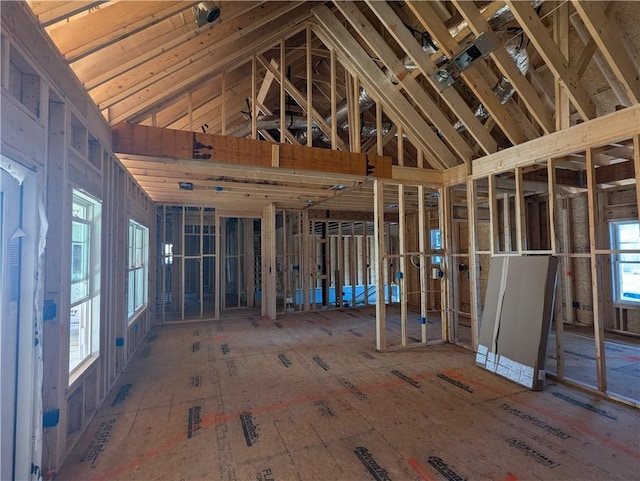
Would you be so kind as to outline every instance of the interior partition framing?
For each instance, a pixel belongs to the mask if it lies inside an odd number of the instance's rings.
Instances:
[[[621,366],[616,351],[625,337],[631,341],[640,335],[640,303],[632,301],[636,295],[631,292],[623,302],[616,292],[615,263],[622,259],[630,277],[639,248],[628,243],[621,247],[614,245],[613,229],[615,225],[638,225],[640,202],[637,186],[640,175],[639,128],[636,120],[635,133],[618,133],[607,127],[616,122],[615,117],[633,116],[638,109],[637,105],[612,114],[609,120],[603,117],[566,129],[563,133],[563,146],[550,141],[537,141],[486,157],[475,163],[466,184],[469,227],[470,310],[473,348],[477,347],[477,333],[482,320],[487,261],[493,256],[555,255],[560,258],[553,323],[547,368],[555,377],[635,406],[640,406],[640,392],[628,388],[629,384],[638,385],[638,380],[627,378],[625,383],[608,365]],[[455,186],[450,184],[445,189],[445,229],[451,228],[449,214],[455,211],[455,202],[451,194]],[[447,314],[456,306],[452,295],[443,296]],[[450,277],[446,279],[446,290],[456,289],[456,280]],[[577,355],[583,356],[581,372],[576,370]],[[448,243],[455,243],[454,234],[447,232]],[[592,136],[583,132],[598,132]]]

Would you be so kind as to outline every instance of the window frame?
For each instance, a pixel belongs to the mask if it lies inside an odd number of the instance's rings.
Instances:
[[[636,252],[640,249],[640,241],[638,241],[638,249],[620,249],[619,226],[633,224],[638,225],[640,231],[640,221],[636,220],[617,220],[609,222],[610,243],[612,252],[611,257],[612,280],[613,298],[615,304],[622,305],[630,305],[636,307],[640,307],[640,297],[636,298],[624,298],[621,286],[624,273],[624,268],[621,269],[622,265],[637,264],[639,270],[638,274],[640,277],[640,253]],[[637,260],[622,259],[621,257],[627,255],[636,256]]]
[[[149,305],[149,298],[148,294],[149,288],[149,228],[131,218],[130,217],[128,230],[126,278],[127,291],[126,304],[128,325],[130,325],[135,322],[138,317]],[[139,260],[136,252],[139,250]],[[142,282],[142,286],[139,286],[139,282]],[[133,305],[130,304],[133,297]],[[142,245],[137,244],[141,241]],[[141,298],[137,297],[141,294]]]
[[[69,297],[69,387],[73,384],[89,367],[100,355],[100,279],[101,239],[101,201],[74,187],[71,194],[69,281],[70,288]],[[82,245],[81,253],[83,266],[79,269],[85,272],[80,282],[85,282],[86,286],[82,291],[81,295],[74,297],[74,252],[78,245]],[[77,352],[72,359],[74,337],[72,323],[74,319],[74,310],[78,317]],[[82,242],[74,241],[74,225],[85,226],[87,230]]]

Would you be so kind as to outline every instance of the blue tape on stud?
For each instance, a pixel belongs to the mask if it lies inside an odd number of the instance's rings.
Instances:
[[[116,347],[122,347],[124,344],[124,338],[122,337],[117,337],[115,341]]]
[[[58,409],[52,409],[43,412],[43,428],[51,428],[57,426],[59,422],[60,410]]]

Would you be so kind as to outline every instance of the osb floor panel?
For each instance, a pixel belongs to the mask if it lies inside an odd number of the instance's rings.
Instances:
[[[294,480],[512,480],[640,480],[640,411],[553,383],[543,392],[532,392],[475,366],[472,352],[452,345],[440,345],[383,353],[374,350],[375,321],[372,309],[347,310],[285,315],[275,321],[250,318],[184,325],[156,326],[105,402],[57,476],[59,480],[109,480],[113,479],[257,481]],[[398,323],[389,323],[389,335],[397,335]]]

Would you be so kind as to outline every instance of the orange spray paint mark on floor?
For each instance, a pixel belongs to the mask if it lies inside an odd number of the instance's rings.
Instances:
[[[420,476],[424,481],[435,481],[435,478],[428,472],[427,468],[420,463],[414,458],[409,458],[408,463]]]
[[[111,471],[93,479],[93,481],[105,481],[129,471],[163,453],[169,450],[179,443],[188,439],[187,433],[183,432],[171,438],[155,449]],[[293,406],[314,402],[329,397],[334,399],[343,396],[353,394],[353,390],[345,388],[331,393],[322,392],[317,394],[254,408],[249,410],[255,414],[275,411]],[[214,415],[202,415],[200,423],[200,429],[205,429],[238,418],[243,412],[239,411],[231,413],[221,413]],[[407,382],[398,378],[388,382],[358,387],[359,392],[365,392],[388,389],[402,385]],[[421,379],[431,376],[436,371],[428,371],[415,376],[414,379]]]
[[[543,414],[572,428],[605,444],[618,451],[640,460],[640,452],[635,452],[627,448],[627,447],[593,431],[577,423],[572,422],[561,416],[559,416],[553,412],[518,399],[511,398],[509,393],[500,391],[473,379],[464,377],[459,371],[449,369],[443,372],[446,374],[457,378],[466,383],[474,385],[497,394],[504,397],[508,397],[514,401],[525,406],[530,409]]]

